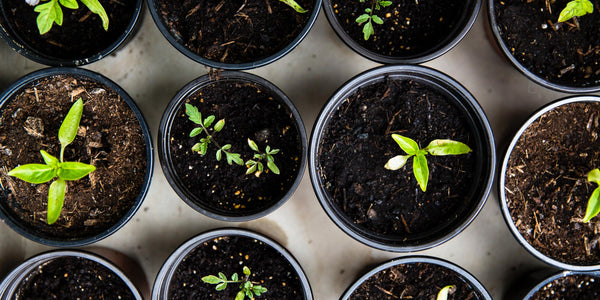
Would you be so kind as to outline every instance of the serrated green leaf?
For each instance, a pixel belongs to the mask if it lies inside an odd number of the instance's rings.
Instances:
[[[38,184],[47,182],[51,180],[56,176],[57,168],[54,168],[51,166],[43,164],[26,164],[17,167],[8,172],[7,175],[13,176],[25,181],[29,183]]]
[[[600,185],[600,169],[595,169],[591,171],[590,171],[587,176],[587,180],[591,182],[593,182]]]
[[[202,277],[202,281],[206,283],[213,284],[217,284],[221,283],[221,279],[213,275],[208,275],[210,276],[206,276]]]
[[[42,156],[45,163],[50,166],[56,169],[59,162],[58,158],[55,157],[51,155],[47,152],[43,150],[40,150],[40,152]]]
[[[199,152],[201,147],[202,143],[197,143],[192,147],[192,151],[197,152]]]
[[[221,160],[222,156],[222,151],[220,148],[218,151],[217,149],[216,156],[216,160],[219,161]]]
[[[399,145],[402,150],[409,154],[415,155],[420,149],[417,143],[413,140],[407,137],[402,136],[398,134],[392,134],[392,137],[395,142]]]
[[[189,120],[199,125],[203,125],[202,119],[202,115],[201,114],[196,107],[190,104],[186,103],[185,105],[186,109],[185,111],[188,116]]]
[[[239,291],[236,296],[235,299],[236,300],[243,300],[245,296],[245,294],[243,290],[241,291]]]
[[[79,7],[79,6],[76,0],[59,0],[60,4],[67,8],[72,9],[78,9]]]
[[[48,196],[47,219],[47,223],[51,224],[55,223],[58,219],[63,206],[66,189],[66,183],[63,179],[59,179],[53,182],[52,182],[49,188]]]
[[[257,169],[257,165],[255,164],[253,165],[251,165],[248,169],[245,174],[248,175],[254,173]]]
[[[244,266],[243,269],[243,274],[247,276],[250,276],[251,274],[251,273],[250,269],[246,266]]]
[[[559,15],[558,22],[564,22],[569,20],[574,17],[582,16],[588,13],[593,13],[593,4],[588,0],[574,0],[569,2],[568,2],[564,9],[563,9]]]
[[[389,170],[397,170],[403,167],[407,162],[409,158],[413,156],[414,155],[399,155],[392,158],[385,164],[384,168],[388,169]]]
[[[196,127],[198,128],[194,128],[191,132],[189,136],[192,137],[194,137],[198,135],[203,132],[203,129],[200,127]]]
[[[222,290],[226,289],[227,285],[227,282],[223,282],[219,283],[216,287],[217,292],[218,291],[222,291]]]
[[[219,120],[215,125],[214,128],[213,127],[214,132],[218,132],[222,130],[224,126],[225,122],[224,119]]]
[[[280,170],[279,169],[272,161],[268,161],[267,163],[267,167],[275,174],[280,174]]]
[[[429,175],[429,171],[426,158],[425,155],[419,154],[417,154],[413,159],[413,169],[414,175],[421,188],[424,193],[425,193],[428,182]]]
[[[250,299],[253,299],[254,296],[252,291],[251,288],[246,288],[245,291],[246,296]]]
[[[83,103],[82,98],[79,98],[71,107],[65,118],[62,123],[59,130],[58,137],[62,148],[66,147],[69,144],[74,140],[77,134],[79,126],[83,111]]]
[[[109,26],[109,19],[107,14],[105,10],[98,0],[79,0],[85,5],[86,5],[91,12],[96,14],[100,17],[102,21],[102,25],[105,31],[107,31]]]
[[[37,5],[34,9],[34,11],[39,13],[36,20],[38,28],[40,35],[42,35],[50,31],[58,16],[57,9],[56,10],[57,4],[57,0],[50,0],[49,2]],[[60,6],[57,7],[60,9]]]
[[[239,165],[243,165],[244,163],[240,156],[240,154],[234,153],[230,153],[226,152],[226,157],[228,164],[232,165],[232,163],[235,163]]]
[[[248,144],[250,148],[254,151],[259,152],[259,149],[256,143],[252,140],[248,138],[247,141]]]
[[[436,299],[437,300],[446,300],[448,299],[448,295],[451,289],[454,289],[454,287],[453,285],[449,285],[444,287],[438,292]]]
[[[383,20],[378,16],[377,15],[373,15],[372,18],[373,22],[375,22],[377,24],[383,24]]]
[[[256,296],[260,296],[262,294],[266,293],[268,290],[265,288],[259,285],[256,285],[251,288]]]
[[[296,1],[292,0],[279,0],[294,9],[296,12],[301,13],[305,13],[309,11],[305,9],[300,6]]]
[[[79,162],[64,162],[59,164],[59,166],[57,174],[59,178],[66,180],[76,180],[80,179],[84,177],[97,169],[94,166]]]
[[[213,115],[211,115],[207,117],[204,121],[204,126],[207,128],[211,126],[215,119],[215,116]]]
[[[371,22],[370,21],[366,23],[365,24],[363,28],[364,39],[367,40],[368,40],[370,36],[374,34],[374,32],[373,27]]]
[[[359,16],[355,21],[355,22],[360,24],[366,22],[370,19],[370,16],[367,14],[363,14]]]
[[[428,152],[432,155],[438,156],[449,155],[457,155],[464,154],[468,153],[472,151],[470,147],[465,144],[464,143],[446,139],[438,139],[430,142],[428,146],[424,150]]]

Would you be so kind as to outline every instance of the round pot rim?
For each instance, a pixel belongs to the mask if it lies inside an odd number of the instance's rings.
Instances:
[[[303,176],[307,158],[307,141],[306,130],[299,112],[286,94],[272,83],[265,79],[256,75],[239,71],[222,71],[217,79],[212,79],[209,73],[193,80],[180,89],[170,102],[164,112],[160,122],[158,134],[158,151],[160,164],[166,178],[170,185],[184,202],[197,211],[211,218],[223,221],[234,222],[244,222],[264,217],[277,209],[285,203],[292,196],[299,185]],[[196,197],[179,184],[179,180],[172,164],[171,155],[169,150],[170,136],[170,128],[173,122],[174,117],[180,107],[190,95],[209,84],[221,80],[239,81],[238,80],[252,83],[267,89],[280,98],[283,104],[287,105],[295,119],[300,140],[301,152],[300,164],[294,181],[287,193],[271,206],[263,210],[250,214],[236,215],[234,214],[230,215],[217,212],[204,205],[200,205],[192,200]]]
[[[483,207],[489,195],[492,186],[495,173],[496,155],[493,134],[491,127],[485,113],[477,101],[466,88],[449,76],[437,70],[417,65],[390,65],[374,68],[357,75],[342,85],[329,99],[318,115],[313,128],[309,146],[308,161],[309,173],[313,189],[322,207],[333,222],[343,231],[354,239],[364,244],[377,249],[393,252],[414,252],[431,248],[450,240],[464,230],[476,217]],[[480,193],[474,194],[473,199],[478,199],[471,212],[467,214],[464,220],[457,223],[456,227],[446,234],[440,233],[434,234],[443,236],[415,245],[396,245],[370,238],[352,228],[344,218],[338,215],[327,193],[320,184],[321,180],[318,174],[317,163],[318,159],[317,150],[323,134],[323,129],[329,121],[329,114],[337,108],[345,98],[359,88],[387,75],[402,75],[407,77],[418,78],[432,84],[436,88],[444,89],[440,92],[447,94],[453,93],[462,96],[463,101],[456,101],[471,111],[470,115],[473,119],[473,124],[478,128],[474,128],[476,133],[481,134],[481,142],[483,149],[488,151],[489,155],[482,157],[483,162],[487,159],[489,165],[482,166],[482,176],[486,177]],[[433,79],[445,84],[444,85],[434,84]]]
[[[49,66],[60,66],[71,67],[80,66],[93,63],[111,54],[125,45],[128,40],[133,36],[136,27],[142,18],[143,16],[143,0],[136,0],[136,6],[130,22],[125,29],[114,42],[99,51],[81,58],[58,58],[49,56],[42,53],[27,46],[23,43],[16,40],[7,28],[0,23],[0,37],[4,39],[14,51],[35,62]]]
[[[438,46],[434,47],[423,54],[419,54],[405,57],[400,57],[383,55],[367,49],[351,38],[345,32],[336,17],[331,4],[331,0],[323,0],[323,9],[329,23],[337,35],[347,46],[360,55],[372,61],[384,64],[420,64],[434,59],[446,53],[459,43],[466,35],[470,30],[478,16],[483,0],[473,0],[474,4],[472,11],[465,15],[466,22],[460,31],[456,31],[456,35],[453,39],[440,42]]]
[[[471,273],[459,266],[453,263],[443,259],[430,256],[415,255],[417,256],[409,256],[392,259],[380,264],[368,271],[357,279],[348,287],[340,298],[340,300],[347,300],[358,287],[374,275],[388,268],[404,264],[421,263],[426,263],[441,266],[451,270],[455,272],[465,279],[469,284],[487,300],[493,300],[489,293],[485,288]]]
[[[305,294],[305,300],[312,300],[313,296],[310,283],[302,267],[292,254],[283,246],[273,239],[251,230],[235,228],[220,228],[204,232],[189,239],[174,250],[160,268],[153,286],[151,299],[165,299],[169,289],[169,285],[177,267],[186,256],[190,252],[205,241],[216,238],[226,236],[241,236],[256,239],[266,244],[271,247],[283,256],[295,270],[301,282],[302,288]]]
[[[529,290],[528,289],[527,294],[522,299],[531,299],[534,294],[546,285],[555,280],[561,278],[573,275],[586,275],[595,277],[600,278],[600,272],[595,272],[575,271],[563,270],[561,271],[556,271],[547,276]]]
[[[499,46],[504,57],[509,60],[512,65],[521,73],[529,79],[537,84],[550,89],[561,92],[574,94],[579,93],[594,93],[600,91],[600,83],[594,86],[584,87],[577,87],[554,83],[542,78],[526,68],[511,54],[508,47],[500,35],[498,28],[498,23],[496,19],[496,11],[493,4],[499,0],[488,0],[488,19],[490,27],[497,45]]]
[[[142,300],[143,298],[139,290],[122,270],[112,262],[105,258],[97,254],[83,250],[67,250],[52,250],[44,252],[29,258],[25,261],[13,269],[0,283],[0,299],[12,299],[12,296],[22,279],[27,276],[42,263],[58,258],[65,257],[69,257],[82,258],[93,261],[105,267],[118,276],[130,290],[136,299]]]
[[[169,30],[162,20],[156,8],[156,0],[147,0],[149,9],[155,24],[163,36],[167,39],[170,44],[187,57],[196,62],[215,69],[234,70],[248,70],[264,66],[276,61],[285,56],[299,45],[306,36],[316,21],[320,10],[322,0],[313,0],[315,5],[306,24],[296,37],[282,49],[275,53],[266,57],[249,62],[243,63],[225,63],[207,59],[190,50],[179,42],[171,35]]]
[[[56,247],[74,247],[81,246],[97,242],[111,235],[125,225],[133,216],[141,206],[144,199],[148,192],[150,185],[154,167],[153,147],[150,130],[140,110],[128,93],[116,83],[101,74],[81,68],[63,67],[53,67],[32,72],[20,78],[16,81],[8,88],[0,94],[0,109],[17,92],[31,82],[47,77],[61,75],[70,75],[82,77],[102,83],[119,95],[133,112],[141,129],[146,149],[146,166],[143,184],[140,191],[128,212],[117,222],[100,233],[89,237],[81,238],[49,238],[41,237],[35,234],[35,230],[20,226],[20,220],[14,218],[0,207],[0,218],[14,230],[21,235],[35,242]]]
[[[504,189],[506,182],[505,176],[510,156],[516,144],[526,129],[542,115],[560,106],[572,103],[581,102],[600,102],[600,96],[588,95],[582,95],[580,96],[573,96],[561,98],[545,105],[535,111],[519,129],[514,135],[504,154],[502,164],[499,169],[498,180],[498,198],[504,221],[512,234],[519,243],[522,246],[531,254],[538,259],[550,265],[561,269],[573,271],[595,271],[600,270],[600,263],[593,265],[576,265],[563,262],[545,255],[536,249],[530,244],[525,239],[513,223],[506,199],[506,193]]]

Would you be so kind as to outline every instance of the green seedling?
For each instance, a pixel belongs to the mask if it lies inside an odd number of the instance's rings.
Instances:
[[[426,158],[426,155],[430,154],[436,156],[465,154],[471,152],[471,149],[466,144],[448,139],[432,140],[427,147],[421,150],[416,142],[409,138],[396,134],[392,134],[392,137],[400,147],[403,150],[408,154],[406,155],[399,155],[392,158],[386,163],[385,168],[391,170],[397,170],[403,167],[410,158],[414,156],[413,163],[413,169],[414,175],[423,192],[425,192],[428,183],[429,175],[429,171]]]
[[[593,7],[594,7],[593,3],[589,0],[574,0],[569,2],[568,2],[564,9],[563,9],[559,15],[558,22],[564,22],[569,20],[575,17],[580,17],[593,12]]]
[[[599,185],[592,193],[588,201],[586,212],[583,221],[587,223],[589,221],[600,213],[600,187]],[[593,182],[600,185],[600,170],[598,169],[594,169],[588,173],[587,178],[588,182]]]
[[[225,120],[221,119],[214,124],[215,116],[211,115],[203,119],[201,114],[195,106],[186,103],[186,113],[191,121],[201,126],[193,129],[190,133],[190,137],[194,137],[204,133],[204,137],[200,139],[200,142],[195,144],[192,148],[192,150],[204,156],[208,151],[208,147],[212,142],[217,147],[216,156],[217,161],[221,161],[223,154],[225,155],[227,163],[231,165],[235,163],[242,166],[244,162],[238,153],[234,153],[229,151],[231,148],[231,144],[226,144],[222,146],[215,140],[212,134],[216,133],[222,130],[225,124]]]
[[[216,284],[216,291],[221,291],[226,289],[228,284],[235,284],[239,283],[239,287],[240,291],[236,294],[235,300],[242,300],[246,297],[253,300],[254,296],[259,296],[267,292],[267,289],[261,286],[256,283],[249,280],[251,273],[250,269],[244,265],[243,270],[243,276],[240,278],[236,272],[232,275],[230,280],[227,279],[226,275],[221,272],[218,273],[218,276],[211,275],[203,277],[202,281],[209,284]]]
[[[40,150],[43,159],[46,164],[28,164],[19,166],[11,170],[8,175],[13,176],[32,184],[40,184],[48,182],[58,177],[58,178],[50,184],[48,195],[47,224],[52,224],[57,221],[63,206],[66,189],[66,181],[71,181],[83,178],[96,169],[94,166],[78,162],[64,162],[64,149],[75,139],[78,129],[83,110],[83,102],[80,97],[71,107],[59,129],[58,136],[61,145],[60,156],[60,160],[43,150]]]
[[[277,149],[272,149],[267,145],[265,149],[265,152],[261,152],[256,144],[252,139],[248,139],[248,144],[251,149],[256,152],[254,155],[254,160],[249,160],[245,163],[248,168],[246,175],[254,173],[257,178],[264,170],[264,166],[262,161],[266,161],[267,167],[275,174],[280,174],[280,170],[276,165],[274,161],[273,155],[277,154],[281,150]]]
[[[300,6],[296,1],[292,0],[279,0],[294,9],[296,12],[301,13],[305,13],[309,11],[305,9]]]
[[[455,288],[456,289],[454,285],[450,285],[443,287],[438,293],[436,299],[437,300],[447,300],[449,294],[454,292]]]
[[[61,6],[71,9],[78,9],[79,7],[77,0],[43,0],[41,5],[39,0],[25,0],[28,4],[35,6],[34,11],[39,13],[36,20],[40,36],[50,31],[54,23],[62,27],[63,19],[63,12]],[[97,14],[101,18],[103,27],[107,32],[109,24],[109,19],[105,10],[98,0],[79,0],[93,13]]]
[[[381,10],[382,7],[386,7],[391,5],[392,3],[391,1],[383,0],[372,0],[371,7],[365,9],[365,13],[359,16],[355,21],[359,26],[362,25],[363,29],[364,39],[368,40],[372,34],[373,36],[374,34],[373,22],[380,25],[383,24],[383,19],[374,13],[375,10]],[[363,3],[367,0],[358,0]]]

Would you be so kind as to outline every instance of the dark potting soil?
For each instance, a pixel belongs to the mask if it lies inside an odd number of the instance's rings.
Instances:
[[[118,275],[99,263],[84,258],[74,257],[59,257],[44,263],[39,266],[27,276],[19,286],[14,296],[14,300],[25,299],[135,299],[135,298],[129,287],[120,279]]]
[[[266,209],[279,201],[289,190],[298,175],[301,162],[302,146],[298,125],[292,113],[285,103],[269,90],[248,82],[233,79],[213,82],[195,92],[185,102],[197,107],[204,118],[213,114],[217,120],[224,119],[226,124],[221,131],[213,134],[214,140],[221,146],[231,144],[230,152],[238,153],[244,161],[252,159],[254,153],[247,144],[248,139],[254,140],[262,152],[267,145],[274,149],[280,149],[280,152],[274,155],[274,160],[280,171],[279,175],[273,173],[265,167],[265,171],[258,178],[254,174],[246,175],[247,166],[228,165],[224,154],[221,161],[217,161],[215,152],[219,149],[213,142],[209,145],[207,154],[203,156],[197,152],[192,151],[193,145],[206,135],[202,134],[192,138],[188,135],[197,125],[190,120],[185,112],[185,105],[182,104],[173,120],[173,125],[170,131],[170,154],[177,176],[188,191],[196,196],[195,202],[202,206],[207,206],[220,213],[228,215],[250,215]]]
[[[2,106],[0,122],[0,181],[1,185],[0,202],[3,210],[17,219],[25,222],[25,226],[53,238],[81,238],[93,236],[116,224],[130,209],[141,191],[146,171],[146,147],[138,120],[124,100],[115,92],[102,84],[88,79],[60,75],[41,79],[22,88],[15,97]],[[63,210],[57,222],[51,225],[46,224],[47,196],[50,183],[35,185],[7,175],[8,171],[19,165],[31,163],[44,163],[39,150],[44,150],[57,157],[61,151],[58,139],[58,130],[65,116],[75,100],[81,97],[84,102],[84,109],[77,138],[65,149],[64,161],[77,161],[94,165],[96,170],[80,180],[68,181]]]
[[[598,130],[600,123],[600,104],[595,102],[577,102],[560,106],[542,115],[525,130],[513,149],[507,164],[505,190],[510,215],[520,233],[535,249],[556,260],[577,265],[600,264],[600,249],[599,244],[600,218],[594,218],[588,223],[581,222],[586,210],[588,200],[597,185],[587,182],[587,173],[600,166],[600,140],[598,140]]]
[[[404,1],[392,0],[392,5],[374,11],[374,14],[380,17],[384,23],[380,25],[373,23],[374,33],[368,40],[364,40],[363,28],[364,24],[359,25],[355,20],[361,15],[365,13],[365,9],[373,6],[376,0],[370,0],[363,3],[359,1],[349,1],[331,0],[332,7],[340,25],[349,36],[363,47],[373,52],[383,55],[395,57],[408,57],[421,54],[434,49],[442,42],[457,35],[456,31],[465,15],[475,1],[467,0],[423,1],[416,0]]]
[[[314,8],[314,1],[306,0],[298,0],[297,3],[310,12],[304,13],[298,13],[293,9],[282,2],[277,0],[233,0],[229,1],[221,0],[156,0],[156,8],[170,34],[181,44],[191,51],[206,59],[217,62],[230,63],[244,63],[256,61],[275,54],[284,48],[295,39],[307,24],[311,13]]]
[[[434,232],[460,218],[473,207],[470,193],[475,180],[476,161],[474,153],[479,153],[470,126],[461,109],[456,107],[446,95],[428,85],[413,80],[398,80],[386,79],[358,89],[356,93],[347,98],[333,113],[324,130],[318,153],[318,171],[327,193],[339,210],[355,225],[376,233],[407,239]],[[430,175],[426,193],[422,192],[413,174],[412,157],[402,169],[391,171],[383,168],[387,161],[395,155],[406,155],[390,136],[393,132],[416,140],[422,148],[435,139],[450,139],[462,142],[470,146],[475,151],[464,155],[448,156],[427,156]]]
[[[74,10],[62,7],[64,20],[62,26],[54,25],[48,33],[40,36],[36,21],[38,13],[34,11],[34,7],[28,5],[24,0],[1,0],[1,11],[8,22],[8,26],[23,40],[19,42],[32,47],[36,51],[53,57],[66,59],[73,58],[77,59],[89,57],[98,53],[118,40],[124,33],[131,22],[136,9],[136,1],[132,0],[123,1],[119,0],[100,0],[109,18],[108,32],[104,30],[100,17],[96,14],[91,13],[86,6],[79,2],[79,9]]]
[[[169,299],[234,299],[239,290],[239,284],[229,284],[224,291],[215,291],[215,285],[204,283],[200,278],[210,275],[216,275],[221,272],[229,278],[235,273],[242,277],[242,269],[246,265],[251,271],[250,281],[267,289],[266,293],[257,298],[262,300],[277,299],[293,300],[298,299],[306,299],[297,273],[287,259],[272,247],[258,240],[241,236],[229,236],[217,238],[203,242],[188,254],[177,267],[169,286]]]
[[[483,298],[461,275],[454,271],[438,265],[426,263],[408,263],[388,268],[381,271],[372,276],[358,287],[349,298],[350,300],[395,299],[435,299],[440,290],[446,286],[451,285],[455,285],[455,291],[448,295],[448,299],[475,300]]]
[[[528,299],[535,300],[562,300],[585,299],[600,299],[600,279],[597,277],[580,274],[574,274],[559,278],[558,278],[547,284],[535,293]]]
[[[583,87],[596,85],[600,84],[600,33],[597,29],[600,22],[600,15],[595,8],[593,13],[577,18],[579,29],[572,20],[564,23],[556,23],[561,10],[565,7],[568,0],[547,1],[543,0],[503,0],[494,2],[499,33],[513,56],[529,71],[552,83],[576,87]]]

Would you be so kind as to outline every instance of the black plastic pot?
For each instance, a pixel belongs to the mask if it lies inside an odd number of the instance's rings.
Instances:
[[[275,250],[289,262],[294,269],[301,283],[303,295],[303,299],[309,300],[313,299],[313,297],[309,282],[300,265],[296,260],[285,248],[275,241],[263,235],[247,230],[228,228],[209,231],[192,238],[181,245],[170,255],[161,268],[156,278],[152,292],[152,300],[168,299],[170,285],[179,264],[183,261],[185,257],[197,247],[208,241],[229,237],[238,236],[257,240],[267,245]],[[251,269],[256,269],[261,266],[247,266]],[[198,276],[204,276],[210,274],[198,274]],[[237,255],[237,252],[231,255]],[[233,274],[226,274],[229,276]]]
[[[123,99],[132,111],[135,116],[144,136],[146,167],[143,171],[144,175],[144,182],[137,197],[130,208],[120,220],[99,234],[91,236],[84,236],[72,238],[60,238],[40,233],[34,228],[29,226],[25,226],[21,220],[13,215],[5,202],[0,206],[0,218],[15,231],[25,237],[31,240],[39,243],[57,247],[73,247],[85,245],[97,242],[109,236],[118,230],[127,223],[141,206],[149,188],[152,175],[154,162],[153,153],[153,146],[149,129],[145,120],[141,112],[133,100],[127,93],[127,92],[111,80],[98,73],[83,69],[75,68],[58,67],[54,68],[49,68],[33,72],[20,78],[0,95],[0,109],[8,103],[18,93],[26,86],[41,79],[61,75],[69,75],[77,78],[81,78],[101,83],[114,91]]]
[[[488,0],[487,3],[489,27],[495,40],[497,46],[503,55],[516,69],[530,80],[544,87],[552,89],[556,91],[567,93],[577,93],[581,94],[586,93],[592,93],[600,91],[600,85],[596,84],[596,85],[584,87],[585,86],[572,86],[551,82],[541,77],[523,66],[511,53],[510,49],[500,35],[498,22],[496,18],[496,11],[493,4],[499,0]],[[532,26],[538,26],[538,24],[532,24]],[[528,43],[531,41],[525,41]]]
[[[30,258],[15,268],[12,272],[8,274],[0,284],[0,299],[3,300],[15,299],[15,293],[18,291],[20,284],[24,282],[31,273],[55,259],[60,258],[75,258],[94,262],[102,266],[107,269],[115,275],[128,287],[135,299],[144,299],[137,286],[127,276],[122,269],[126,267],[122,265],[117,266],[112,262],[101,256],[90,252],[77,250],[62,250],[60,251],[51,251],[40,254]],[[55,274],[61,277],[65,274]],[[110,291],[105,292],[110,293]]]
[[[161,16],[157,10],[157,0],[147,0],[149,9],[156,25],[164,37],[168,40],[170,44],[187,57],[197,62],[210,67],[218,69],[233,70],[246,70],[256,68],[267,65],[281,58],[293,50],[304,38],[308,33],[316,21],[317,17],[319,13],[322,0],[315,0],[314,8],[310,12],[310,17],[307,23],[301,32],[286,47],[275,53],[265,58],[260,58],[250,62],[244,63],[225,63],[218,61],[210,60],[199,55],[185,46],[178,38],[173,35],[171,31],[163,21]]]
[[[84,65],[95,62],[113,53],[125,45],[134,35],[143,16],[143,0],[135,0],[135,9],[130,21],[124,31],[113,41],[100,51],[87,53],[74,57],[57,57],[44,51],[47,49],[31,46],[29,41],[19,35],[11,26],[7,20],[9,16],[7,11],[9,7],[0,6],[0,35],[10,46],[13,50],[29,59],[39,63],[51,66],[64,66],[71,67]],[[64,14],[69,13],[70,9],[65,9]]]
[[[508,204],[507,193],[505,189],[506,181],[506,175],[510,157],[518,141],[528,127],[539,120],[540,116],[561,106],[572,103],[583,102],[600,102],[600,98],[596,96],[577,96],[557,100],[542,107],[532,114],[516,133],[510,142],[505,152],[503,161],[498,171],[498,192],[501,210],[505,221],[510,231],[516,239],[527,251],[538,259],[548,264],[557,268],[581,272],[582,271],[595,271],[600,270],[600,263],[589,265],[578,265],[564,262],[550,257],[544,254],[532,246],[523,236],[520,232],[512,219]],[[564,134],[567,135],[574,129],[566,127]],[[534,172],[544,172],[544,170],[537,170]]]
[[[420,64],[436,58],[444,54],[458,44],[466,35],[474,23],[476,19],[482,4],[482,0],[468,0],[469,4],[467,11],[464,11],[460,20],[452,32],[443,40],[433,47],[415,55],[405,56],[389,56],[380,54],[365,48],[352,38],[346,33],[335,15],[335,10],[332,5],[332,0],[323,0],[323,8],[329,22],[340,39],[349,47],[357,53],[368,59],[379,63],[388,64]],[[401,44],[401,41],[390,41],[390,43]],[[411,22],[419,22],[419,20],[411,20]],[[357,17],[362,12],[358,12],[355,17]],[[354,20],[350,20],[347,22],[354,22]]]
[[[586,283],[575,277],[584,276],[593,278],[594,282],[600,281],[600,272],[557,271],[557,270],[544,269],[533,272],[522,278],[519,278],[506,292],[504,299],[509,300],[548,299],[548,292],[545,297],[541,295],[536,295],[536,293],[541,292],[547,289],[557,288],[562,290],[563,292],[570,288],[577,291],[581,290],[581,285]],[[560,295],[552,294],[554,299],[596,299],[600,292],[596,287],[595,292],[595,296],[589,295],[581,295],[577,298],[564,298],[573,295]],[[572,281],[570,285],[561,285],[559,281]]]
[[[393,259],[377,266],[366,273],[349,286],[340,298],[340,300],[348,300],[359,287],[370,278],[376,274],[392,267],[406,265],[411,265],[417,268],[416,264],[424,264],[435,265],[444,268],[458,276],[465,283],[471,287],[471,289],[479,295],[478,299],[482,299],[491,300],[492,298],[485,288],[475,277],[465,270],[454,264],[444,260],[437,258],[425,256],[408,256],[405,257]],[[424,277],[429,277],[431,276],[424,275]]]
[[[438,71],[426,67],[405,65],[379,67],[358,75],[347,82],[332,96],[320,113],[313,128],[310,144],[309,157],[309,171],[314,190],[323,208],[336,225],[353,238],[369,246],[382,250],[398,252],[410,252],[422,250],[433,247],[447,241],[459,233],[470,224],[480,211],[488,197],[494,174],[496,160],[493,134],[487,119],[482,109],[476,100],[468,91],[452,78]],[[426,233],[410,238],[389,234],[385,235],[370,231],[356,223],[344,213],[340,207],[333,202],[333,198],[325,188],[319,164],[319,155],[324,132],[332,116],[344,102],[360,88],[384,80],[385,78],[415,81],[434,88],[447,96],[455,107],[463,113],[467,123],[472,129],[474,137],[474,153],[477,167],[469,194],[467,207],[463,207],[453,221],[449,222]],[[365,199],[371,195],[363,195]]]
[[[191,207],[205,215],[218,220],[239,222],[253,220],[264,216],[274,211],[289,199],[301,181],[306,161],[307,141],[305,129],[300,116],[294,105],[286,95],[274,85],[261,77],[246,73],[234,71],[224,71],[219,74],[217,79],[213,79],[210,75],[205,75],[194,80],[181,89],[173,98],[164,112],[159,129],[159,157],[163,171],[170,185],[183,200]],[[189,97],[199,90],[215,83],[216,82],[226,82],[255,85],[273,94],[283,106],[287,106],[290,115],[295,121],[296,128],[298,132],[300,145],[300,163],[290,187],[280,199],[275,201],[269,206],[256,211],[227,211],[213,206],[201,196],[189,190],[182,182],[182,177],[186,174],[179,174],[173,163],[172,151],[170,147],[172,138],[171,129],[175,118]],[[250,137],[239,137],[244,141]],[[223,166],[227,166],[225,159],[223,159]],[[214,157],[212,152],[206,155]]]

